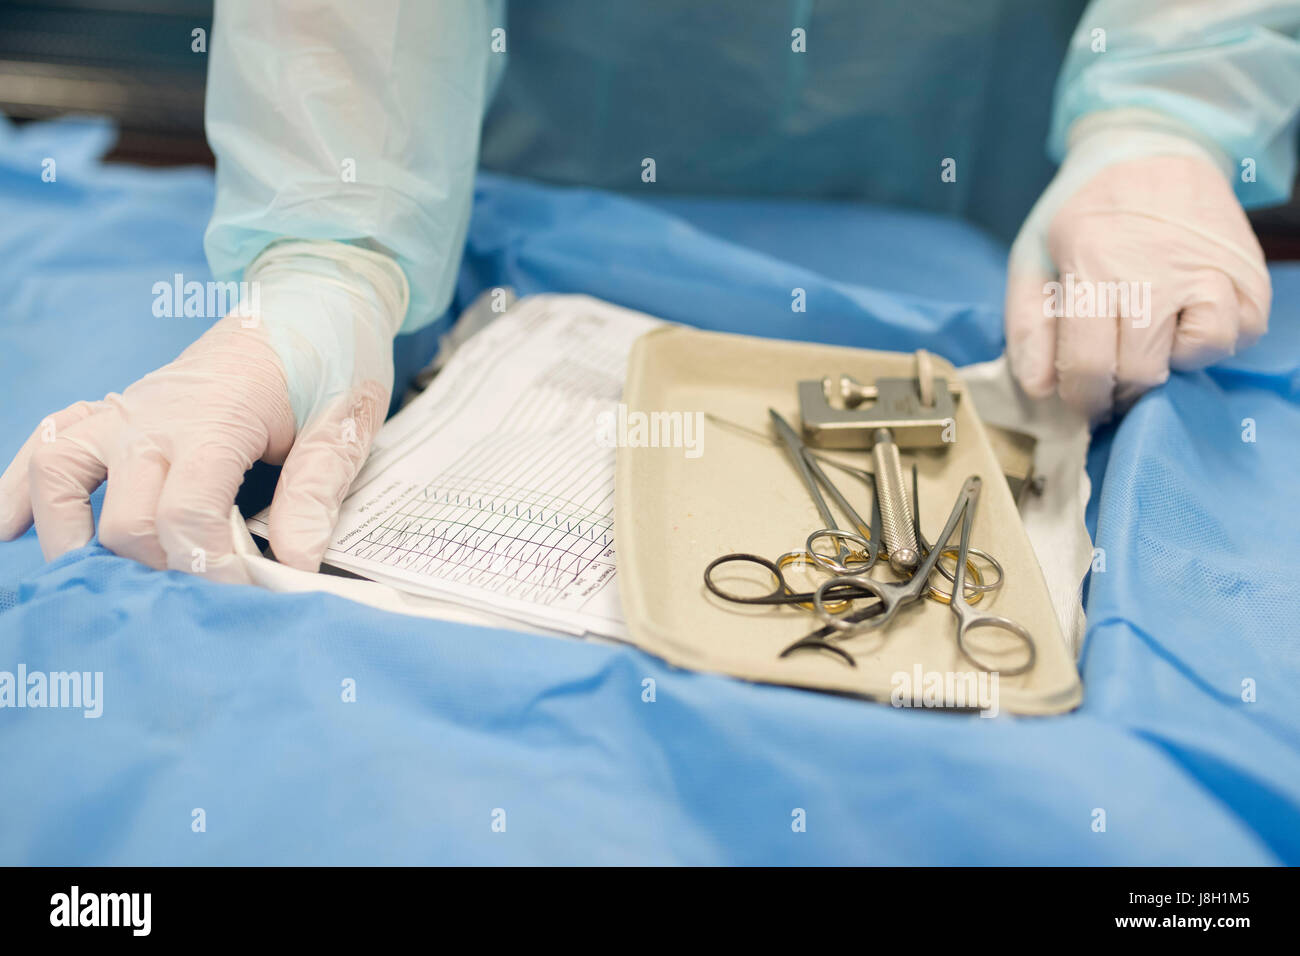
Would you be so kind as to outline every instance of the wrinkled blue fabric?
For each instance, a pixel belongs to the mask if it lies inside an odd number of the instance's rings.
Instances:
[[[73,711],[0,709],[0,863],[78,864],[249,863],[1300,863],[1300,643],[1291,613],[1300,576],[1284,547],[1300,532],[1293,495],[1300,454],[1300,268],[1276,265],[1273,330],[1259,346],[1208,372],[1176,375],[1103,435],[1092,457],[1095,530],[1107,567],[1090,578],[1083,707],[1061,718],[993,719],[912,711],[673,670],[638,650],[400,617],[321,595],[281,595],[148,570],[92,544],[45,566],[33,535],[0,547],[0,669],[103,671],[104,716],[90,721]],[[524,291],[579,291],[704,327],[887,348],[929,347],[960,363],[997,354],[1004,248],[951,220],[864,206],[680,200],[653,204],[484,176],[480,179],[458,298],[506,282]],[[100,123],[0,128],[0,383],[0,456],[6,460],[45,413],[123,385],[173,355],[202,331],[198,320],[153,318],[150,285],[178,271],[203,276],[202,232],[213,197],[210,173],[97,166],[110,132]],[[41,158],[58,157],[58,183],[40,182]],[[790,311],[794,287],[806,289],[808,312]],[[807,832],[791,831],[794,810],[806,811]],[[356,703],[340,700],[346,679],[356,681]],[[1242,681],[1255,681],[1255,703],[1242,702]],[[656,680],[655,702],[642,701],[644,679]],[[1254,420],[1256,442],[1241,441],[1245,418]],[[1106,810],[1106,832],[1093,831],[1094,810]],[[196,808],[205,811],[206,832],[191,829]],[[495,810],[505,811],[506,832],[492,831]]]
[[[646,159],[655,160],[654,189],[681,194],[854,199],[958,215],[1010,240],[1050,177],[1076,119],[1100,111],[1140,107],[1174,120],[1224,153],[1240,198],[1249,206],[1284,202],[1294,179],[1300,87],[1300,5],[1276,0],[1010,0],[914,0],[904,3],[821,0],[612,3],[602,0],[509,3],[510,63],[487,118],[480,156],[489,169],[548,181],[645,194]],[[1253,173],[1247,183],[1236,173],[1247,158]],[[950,164],[956,179],[941,179],[941,164]]]

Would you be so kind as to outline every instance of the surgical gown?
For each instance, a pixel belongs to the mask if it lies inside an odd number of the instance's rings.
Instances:
[[[754,194],[885,201],[965,217],[1008,239],[1052,173],[1071,121],[1095,110],[1132,106],[1160,110],[1199,132],[1251,173],[1237,191],[1248,206],[1283,200],[1294,175],[1300,80],[1300,3],[1193,0],[1079,2],[923,0],[897,5],[830,0],[610,3],[605,0],[558,0],[510,5],[452,0],[368,3],[316,0],[285,9],[246,0],[217,3],[209,79],[207,131],[217,160],[217,199],[205,246],[217,278],[232,279],[270,242],[285,236],[357,242],[395,255],[413,291],[404,331],[423,328],[446,309],[464,239],[477,165],[545,181],[665,194]]]

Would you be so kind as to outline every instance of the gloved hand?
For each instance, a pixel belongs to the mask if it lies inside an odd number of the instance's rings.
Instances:
[[[1231,164],[1187,130],[1146,111],[1120,110],[1087,115],[1073,126],[1065,162],[1026,220],[1010,253],[1005,315],[1008,359],[1025,392],[1041,399],[1057,389],[1065,401],[1095,420],[1166,380],[1170,371],[1203,368],[1255,342],[1266,330],[1272,291],[1263,253],[1227,178]]]
[[[392,341],[407,309],[407,284],[401,269],[387,256],[339,243],[293,241],[271,245],[245,272],[253,295],[204,334],[171,363],[99,402],[78,402],[45,420],[0,478],[0,541],[18,537],[34,522],[47,560],[87,543],[95,530],[88,496],[108,478],[98,534],[104,547],[153,567],[198,572],[217,580],[245,583],[247,576],[233,553],[228,516],[245,472],[256,459],[284,465],[269,518],[272,548],[282,563],[316,571],[337,519],[339,507],[385,416],[393,382]]]

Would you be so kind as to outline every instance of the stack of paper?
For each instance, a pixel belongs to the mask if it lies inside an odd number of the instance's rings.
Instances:
[[[548,630],[622,638],[626,634],[618,597],[613,534],[615,449],[602,433],[599,420],[620,401],[629,350],[638,336],[660,324],[658,320],[583,296],[539,296],[526,298],[459,348],[427,390],[384,426],[345,503],[324,563],[408,592],[440,599]],[[265,512],[247,522],[254,532],[267,535]]]

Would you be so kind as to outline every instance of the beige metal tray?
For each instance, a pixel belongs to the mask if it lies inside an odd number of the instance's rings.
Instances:
[[[619,447],[616,477],[616,528],[621,595],[632,643],[676,665],[758,681],[852,694],[888,702],[920,675],[925,681],[960,680],[975,672],[955,648],[953,616],[945,605],[928,600],[903,611],[889,629],[848,638],[843,646],[857,659],[856,669],[823,652],[800,652],[782,660],[779,651],[820,623],[800,608],[739,606],[721,601],[703,587],[702,572],[711,559],[726,552],[752,552],[771,558],[798,547],[822,522],[783,450],[705,419],[699,456],[689,458],[681,448]],[[643,336],[630,356],[624,399],[629,412],[707,412],[768,435],[768,407],[798,423],[797,380],[848,373],[861,380],[914,374],[912,355],[768,340],[669,326]],[[971,540],[998,557],[1006,569],[1005,585],[982,606],[1026,624],[1037,640],[1038,660],[1032,672],[998,679],[998,709],[1023,714],[1056,714],[1076,707],[1083,696],[1077,670],[1063,640],[1044,580],[985,431],[969,401],[957,401],[957,442],[943,450],[904,452],[905,467],[918,462],[922,528],[931,539],[941,530],[966,475],[979,474],[985,480]],[[865,486],[837,473],[834,479],[866,515],[871,501]],[[870,469],[867,452],[837,452],[836,458]],[[936,374],[956,378],[951,365],[936,358]]]

